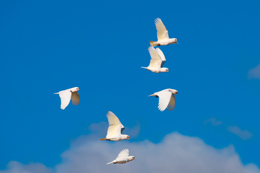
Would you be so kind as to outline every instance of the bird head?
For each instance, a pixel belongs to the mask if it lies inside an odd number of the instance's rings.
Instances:
[[[130,139],[129,135],[126,135],[122,134],[121,137],[122,140],[126,140]]]
[[[160,72],[169,72],[169,69],[164,67],[160,69]]]
[[[172,38],[171,41],[172,44],[178,44],[177,39],[176,38]]]
[[[131,161],[135,159],[135,157],[133,156],[129,156],[129,161]]]

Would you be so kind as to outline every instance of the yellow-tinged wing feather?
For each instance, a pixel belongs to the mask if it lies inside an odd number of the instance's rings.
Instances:
[[[158,41],[163,41],[161,40],[169,39],[168,32],[168,31],[163,23],[160,18],[156,18],[158,19],[155,19],[155,23],[157,31],[157,35]]]
[[[114,137],[115,136],[120,136],[121,134],[121,129],[125,127],[121,124],[121,123],[117,117],[113,112],[109,111],[108,111],[107,115],[106,115],[108,119],[109,123],[109,126],[107,132],[107,136],[106,138]]]
[[[167,110],[173,110],[175,107],[175,96],[176,95],[172,94],[169,104],[167,108],[169,109]]]
[[[80,100],[79,97],[79,95],[77,91],[73,92],[72,91],[72,95],[71,98],[72,102],[74,105],[78,105]]]
[[[151,57],[150,63],[148,67],[148,68],[159,69],[160,69],[162,61],[162,60],[160,56],[154,47],[150,46],[148,49]]]

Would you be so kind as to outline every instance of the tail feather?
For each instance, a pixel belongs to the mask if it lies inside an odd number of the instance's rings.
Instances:
[[[114,163],[112,162],[114,161],[107,163],[107,165],[110,164]]]
[[[150,45],[154,47],[158,45],[158,43],[154,41],[150,41]]]
[[[106,140],[106,138],[100,138],[101,141]]]

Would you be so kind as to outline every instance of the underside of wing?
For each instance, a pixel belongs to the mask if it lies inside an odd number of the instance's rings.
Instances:
[[[172,94],[169,104],[167,108],[169,109],[167,110],[173,110],[175,107],[175,96],[176,95]]]
[[[163,111],[167,108],[171,98],[172,93],[166,90],[162,91],[157,93],[159,94],[157,94],[159,97],[159,105],[158,107],[160,111]]]
[[[71,94],[73,94],[68,90],[66,91],[59,92],[59,94],[61,101],[61,109],[63,109],[63,110],[67,107],[69,103],[71,98]]]
[[[74,92],[73,92],[71,97],[72,101],[72,102],[74,105],[78,105],[80,100],[79,97],[79,95],[77,91],[76,91]]]
[[[107,133],[108,136],[113,136],[117,135],[115,136],[121,135],[121,129],[125,127],[121,124],[121,123],[117,117],[113,112],[109,111],[108,111],[107,115],[106,115],[108,119],[109,123],[109,127]]]
[[[162,68],[163,66],[163,65],[166,61],[166,59],[162,51],[160,50],[162,49],[156,48],[156,50],[158,53],[162,61],[161,66]]]
[[[109,126],[107,131],[107,135],[106,138],[120,138],[121,134],[121,127],[120,126],[112,125],[113,126]]]
[[[168,32],[168,31],[164,25],[160,18],[157,18],[155,21],[155,23],[157,31],[157,35],[158,41],[163,41],[161,40],[169,39]]]
[[[150,63],[148,67],[150,68],[157,69],[157,68],[160,69],[162,61],[159,54],[158,53],[154,47],[150,46],[148,49],[151,57]]]
[[[116,159],[117,160],[121,160],[126,159],[129,155],[129,150],[127,149],[125,149],[121,151]]]

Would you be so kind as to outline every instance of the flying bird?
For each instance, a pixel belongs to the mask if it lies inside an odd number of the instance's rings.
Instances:
[[[157,36],[158,40],[157,42],[155,41],[150,41],[151,46],[157,46],[173,44],[178,44],[176,38],[169,38],[168,31],[164,25],[160,18],[156,18],[155,21],[155,23],[157,31]]]
[[[159,97],[159,103],[158,107],[160,111],[164,111],[167,107],[169,111],[170,110],[173,110],[175,107],[175,94],[178,94],[178,91],[174,89],[166,89],[155,93],[151,95],[148,96],[154,96]]]
[[[107,132],[106,138],[101,138],[100,140],[117,141],[129,139],[131,138],[127,135],[121,134],[123,132],[124,128],[124,127],[121,123],[118,118],[113,112],[109,111],[108,112],[106,115],[108,119],[109,125]]]
[[[151,57],[150,63],[148,67],[142,67],[140,68],[144,68],[155,73],[166,72],[170,71],[169,70],[168,68],[162,67],[163,65],[166,61],[165,57],[162,51],[158,48],[155,49],[153,46],[150,46],[148,49],[149,52]]]
[[[133,156],[129,156],[129,150],[127,149],[125,149],[121,151],[116,159],[111,162],[107,163],[107,165],[110,164],[114,163],[115,164],[123,164],[127,162],[129,162],[135,159],[135,157]]]
[[[58,93],[53,93],[55,94],[59,94],[61,100],[61,104],[60,108],[63,110],[67,107],[70,102],[71,99],[73,101],[71,102],[75,105],[78,105],[79,103],[79,96],[78,92],[79,88],[77,87],[73,87],[75,88],[71,88],[66,90],[59,91]]]

